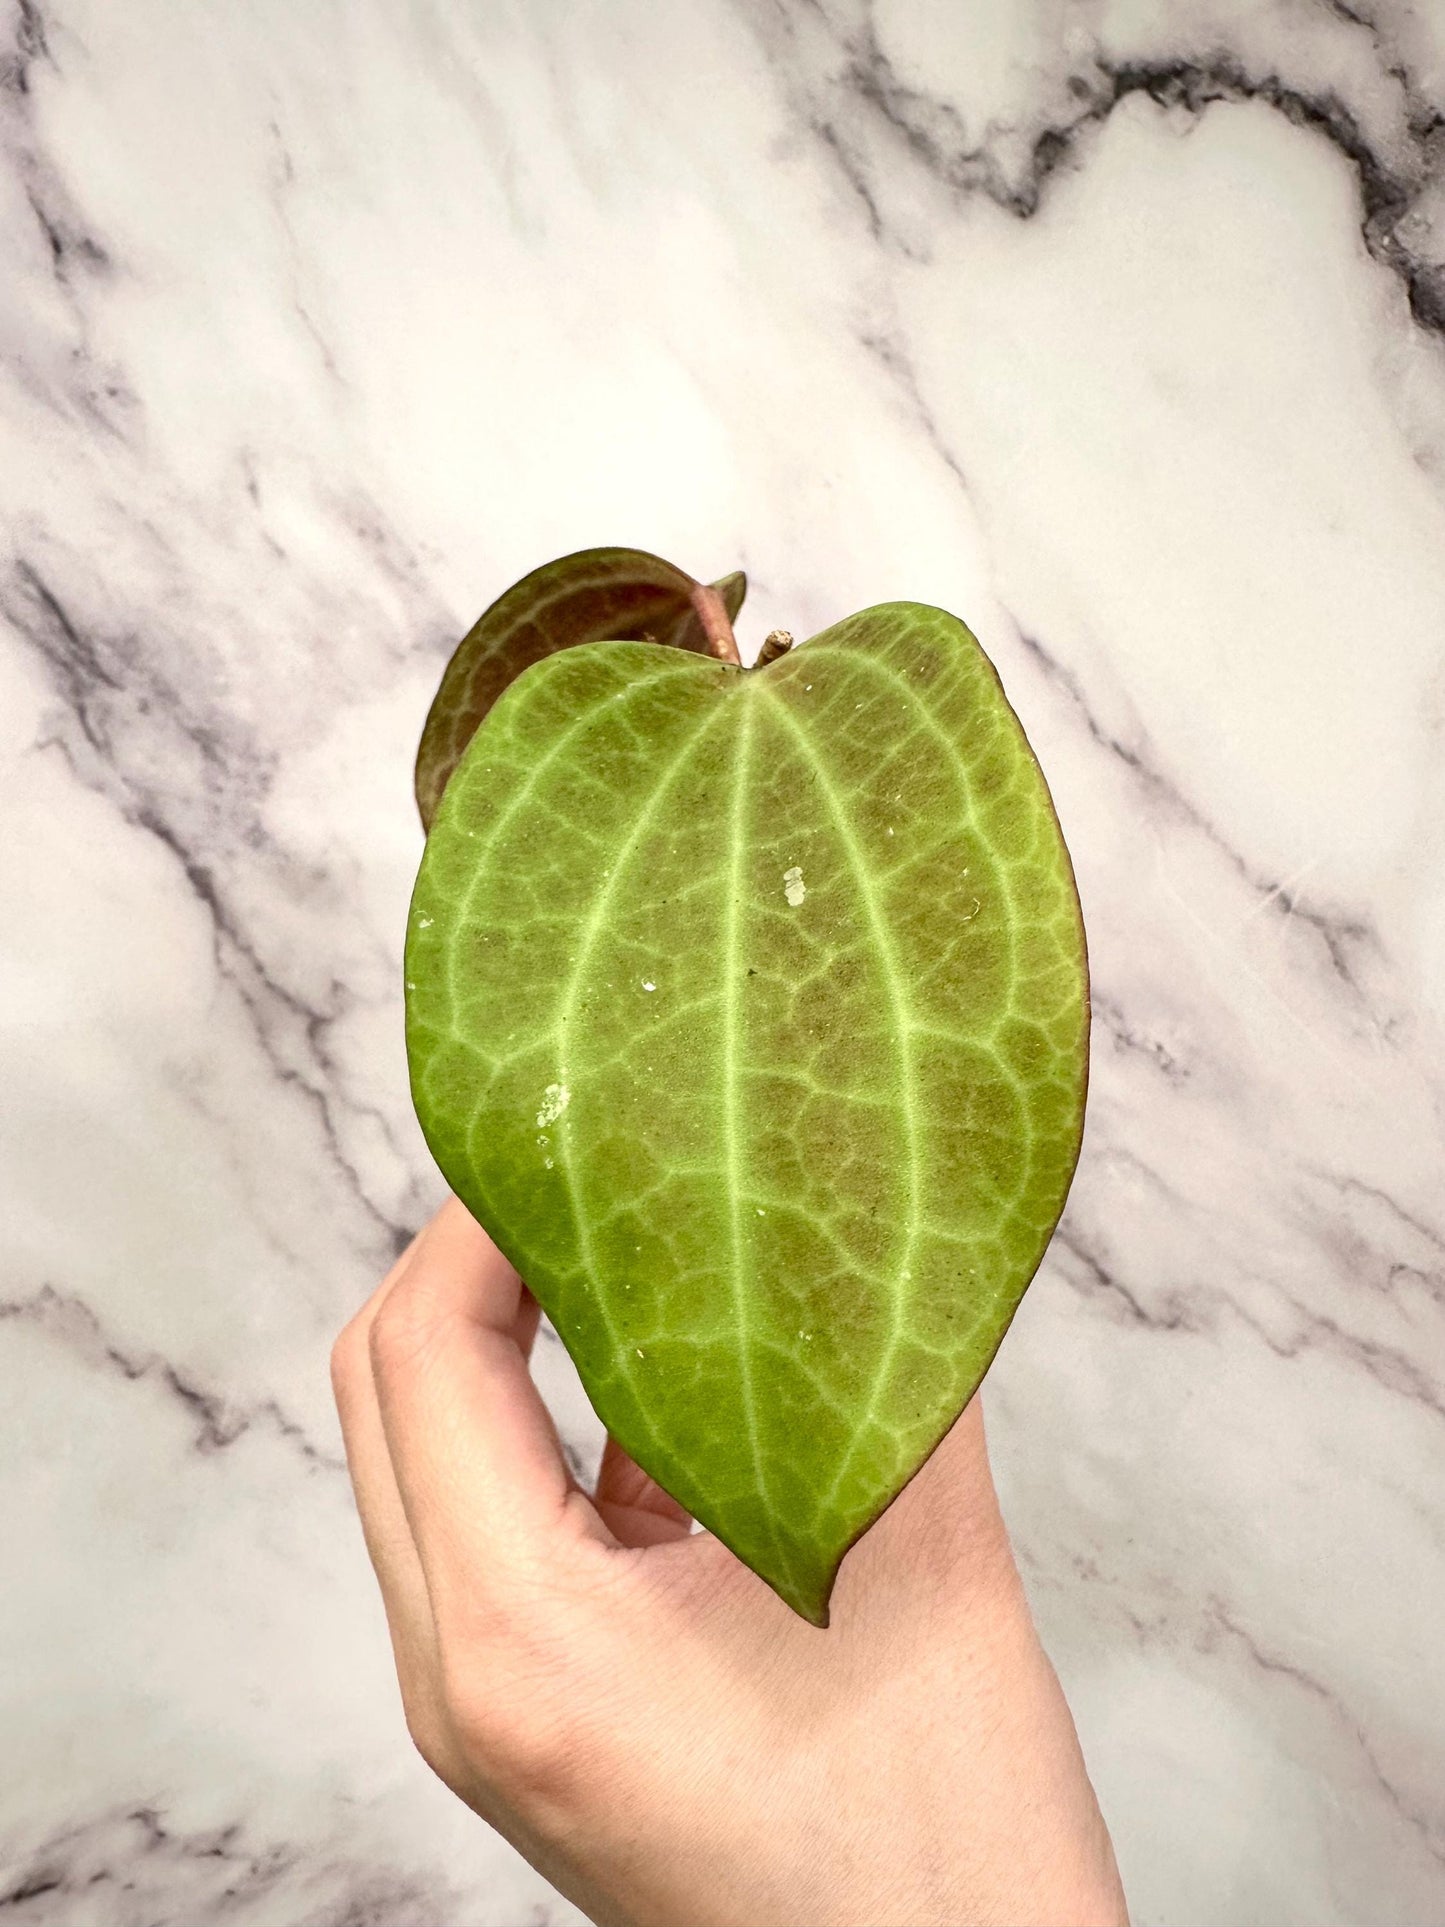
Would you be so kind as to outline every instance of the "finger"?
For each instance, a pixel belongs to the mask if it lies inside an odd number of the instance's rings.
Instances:
[[[333,1379],[348,1460],[367,1546],[380,1584],[409,1729],[426,1759],[449,1784],[457,1785],[460,1766],[446,1709],[434,1618],[421,1564],[401,1500],[380,1414],[370,1353],[370,1332],[387,1299],[435,1232],[436,1218],[413,1241],[335,1344],[332,1361]],[[541,1312],[531,1294],[522,1289],[512,1335],[524,1359],[531,1354]]]
[[[611,1543],[611,1536],[571,1479],[554,1424],[533,1382],[518,1335],[535,1329],[536,1315],[512,1267],[462,1206],[454,1201],[439,1214],[415,1258],[379,1309],[370,1329],[369,1347],[380,1416],[400,1497],[436,1615],[450,1602],[469,1608],[487,1603],[517,1575],[555,1557],[559,1528],[583,1529]]]
[[[384,1302],[409,1267],[426,1234],[425,1229],[414,1238],[375,1291],[338,1337],[331,1353],[332,1384],[364,1537],[389,1610],[393,1600],[413,1618],[411,1610],[419,1601],[426,1619],[431,1619],[410,1530],[401,1507],[377,1407],[369,1350],[370,1329]]]
[[[412,1535],[402,1504],[381,1421],[370,1356],[370,1331],[385,1301],[433,1230],[435,1219],[413,1239],[384,1280],[340,1336],[333,1351],[333,1381],[347,1454],[367,1546],[383,1589],[384,1600],[395,1603],[408,1623],[431,1625],[430,1609]],[[523,1357],[530,1358],[541,1314],[534,1297],[523,1288],[513,1334]]]
[[[596,1486],[595,1504],[603,1519],[622,1544],[629,1546],[651,1545],[688,1537],[692,1523],[691,1514],[654,1481],[610,1435],[605,1445]]]
[[[331,1355],[332,1384],[365,1543],[380,1587],[409,1729],[420,1748],[427,1755],[442,1736],[435,1627],[422,1570],[398,1491],[377,1403],[369,1349],[370,1328],[390,1293],[412,1263],[426,1233],[416,1237],[374,1293],[337,1339]]]

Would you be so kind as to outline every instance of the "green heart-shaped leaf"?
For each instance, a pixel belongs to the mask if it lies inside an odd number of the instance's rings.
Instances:
[[[528,1281],[560,1332],[606,1427],[644,1468],[806,1617],[822,1625],[839,1559],[914,1473],[975,1391],[1058,1220],[1079,1148],[1088,1058],[1084,934],[1070,864],[1042,775],[988,660],[963,624],[938,609],[893,603],[846,620],[761,671],[620,642],[569,650],[541,662],[506,690],[463,756],[431,831],[413,902],[407,947],[408,1035],[416,1109],[444,1175]]]
[[[655,642],[707,654],[709,644],[690,598],[698,583],[654,554],[623,548],[599,548],[568,555],[529,574],[491,605],[459,644],[447,666],[423,729],[415,770],[415,792],[424,827],[429,828],[444,789],[478,725],[508,684],[529,666],[560,649],[610,638]],[[720,592],[730,618],[736,617],[746,594],[746,576],[738,571],[711,585]]]

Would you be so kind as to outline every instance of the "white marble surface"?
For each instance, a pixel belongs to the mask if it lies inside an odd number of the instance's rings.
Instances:
[[[992,652],[1052,777],[1085,894],[1098,1000],[1089,1137],[1066,1223],[991,1377],[987,1402],[1011,1523],[1112,1824],[1138,1922],[1187,1927],[1445,1923],[1445,1058],[1445,11],[1400,0],[878,0],[245,0],[10,0],[0,10],[0,1069],[0,1917],[21,1927],[534,1927],[577,1917],[429,1778],[406,1744],[325,1386],[328,1339],[438,1192],[405,1095],[397,960],[419,840],[407,788],[413,743],[445,650],[486,601],[537,561],[597,541],[641,544],[704,574],[751,571],[744,645],[902,595],[964,613]],[[579,1453],[596,1447],[553,1345],[545,1363]]]

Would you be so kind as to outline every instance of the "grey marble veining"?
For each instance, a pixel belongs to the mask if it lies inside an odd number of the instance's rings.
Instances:
[[[1005,1503],[1048,1642],[1072,1698],[1139,1923],[1445,1923],[1445,1500],[1445,1056],[1445,12],[1396,0],[1036,0],[953,8],[912,0],[346,2],[13,1],[0,11],[0,1027],[0,1517],[0,1918],[57,1927],[234,1921],[253,1927],[543,1927],[577,1917],[410,1756],[325,1386],[328,1341],[438,1195],[405,1093],[398,952],[418,844],[409,759],[444,654],[485,601],[539,560],[599,541],[651,547],[703,575],[750,570],[743,646],[901,595],[955,608],[982,636],[1045,763],[1076,860],[1090,935],[1096,1014],[1088,1140],[1067,1218],[991,1375],[985,1400]],[[598,1435],[552,1339],[538,1366],[581,1465]]]

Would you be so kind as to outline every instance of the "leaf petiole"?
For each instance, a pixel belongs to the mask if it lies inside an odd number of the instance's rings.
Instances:
[[[707,584],[698,583],[691,589],[689,598],[704,633],[710,653],[720,661],[741,667],[741,660],[727,607],[717,588]]]

